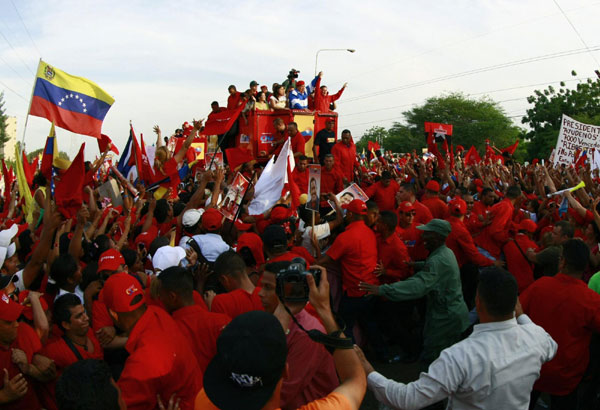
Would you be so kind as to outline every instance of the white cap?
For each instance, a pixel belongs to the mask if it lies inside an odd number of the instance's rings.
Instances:
[[[17,224],[13,224],[10,228],[6,230],[0,231],[0,269],[4,264],[5,260],[11,257],[15,254],[16,250],[16,245],[12,241],[12,240],[18,232],[18,228]]]
[[[171,267],[175,266],[179,266],[181,262],[186,256],[186,251],[182,247],[176,246],[163,246],[156,251],[152,259],[152,263],[154,268],[157,273]]]
[[[199,208],[201,209],[190,209],[185,212],[182,217],[182,225],[185,227],[191,227],[195,225],[199,222],[201,217],[204,212],[204,208]]]

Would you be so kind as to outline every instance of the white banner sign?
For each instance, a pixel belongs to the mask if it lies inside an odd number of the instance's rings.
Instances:
[[[563,114],[561,127],[558,138],[556,147],[554,153],[554,165],[561,164],[572,164],[576,161],[574,157],[577,149],[588,151],[587,156],[591,162],[600,154],[600,127],[579,122]]]

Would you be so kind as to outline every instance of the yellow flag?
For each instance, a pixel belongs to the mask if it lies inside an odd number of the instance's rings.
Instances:
[[[24,172],[21,154],[17,145],[15,145],[15,164],[18,187],[20,197],[24,199],[24,209],[27,223],[31,223],[33,220],[33,198],[26,178]]]

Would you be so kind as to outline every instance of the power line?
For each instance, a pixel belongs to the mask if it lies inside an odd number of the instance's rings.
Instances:
[[[20,20],[27,34],[38,54],[38,57],[41,57],[41,53],[31,35],[15,4],[14,4],[13,0],[10,0],[12,5]]]
[[[24,62],[24,61],[20,55],[17,51],[12,45],[6,36],[0,30],[0,36],[2,36],[12,50],[22,63],[32,75],[35,75],[33,71],[31,69],[28,64]]]
[[[576,34],[579,38],[581,42],[585,47],[588,52],[592,57],[596,63],[597,66],[600,66],[600,64],[596,58],[593,54],[585,41],[579,32],[574,25],[560,6],[556,0],[552,0],[565,18]]]
[[[0,80],[0,85],[7,89],[22,99],[27,102],[29,100],[25,97],[19,93],[15,91],[10,87]]]
[[[385,89],[348,99],[339,104],[357,101],[363,99],[370,98],[386,94],[409,89],[444,81],[448,80],[500,69],[536,62],[579,54],[588,52],[588,49],[574,49],[524,59],[488,66],[448,75],[405,85],[393,88]],[[590,51],[596,51],[600,50],[600,46],[596,46]]]

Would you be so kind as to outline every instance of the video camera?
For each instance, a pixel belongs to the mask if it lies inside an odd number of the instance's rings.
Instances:
[[[309,299],[309,287],[307,281],[307,276],[310,275],[314,276],[316,286],[318,287],[321,279],[321,270],[317,268],[306,269],[306,261],[302,258],[293,258],[288,268],[278,271],[276,279],[276,292],[279,298],[285,302],[307,302]]]
[[[300,71],[293,68],[289,71],[289,72],[287,77],[290,82],[290,84],[294,80],[298,78]]]

